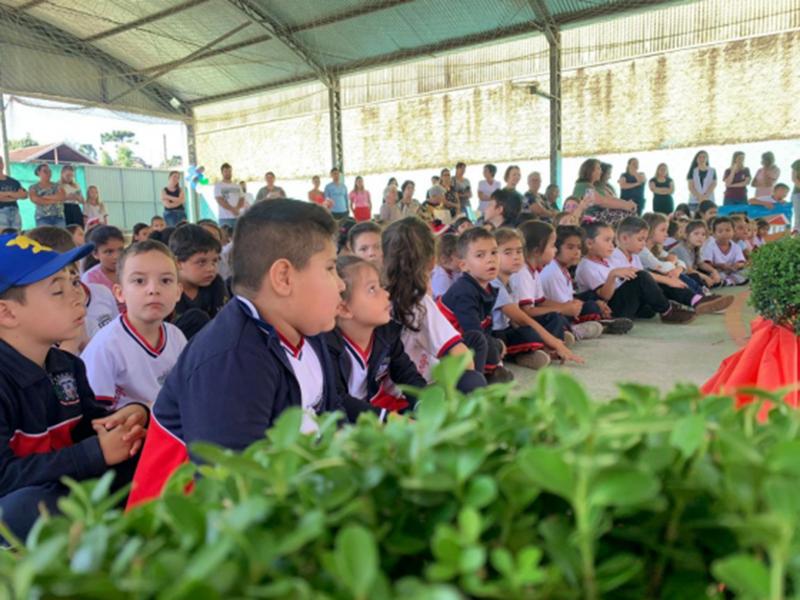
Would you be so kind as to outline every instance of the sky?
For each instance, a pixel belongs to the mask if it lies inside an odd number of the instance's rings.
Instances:
[[[116,130],[129,130],[135,133],[137,143],[133,146],[134,152],[152,166],[157,166],[164,160],[164,139],[166,135],[167,156],[186,155],[185,127],[178,122],[109,111],[101,109],[77,107],[73,105],[26,98],[18,99],[7,95],[3,98],[7,104],[6,121],[9,139],[23,138],[28,134],[40,144],[46,144],[65,141],[77,149],[81,144],[89,143],[99,150],[101,133]]]

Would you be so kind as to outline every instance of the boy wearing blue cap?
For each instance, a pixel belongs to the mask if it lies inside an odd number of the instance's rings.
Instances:
[[[60,341],[76,337],[84,326],[85,312],[84,297],[74,262],[92,251],[91,244],[60,254],[23,235],[0,235],[0,517],[17,537],[25,537],[38,516],[40,504],[55,512],[57,499],[68,491],[59,481],[64,476],[79,480],[99,476],[111,466],[117,465],[121,479],[130,478],[134,465],[132,459],[140,449],[149,413],[143,405],[129,405],[113,414],[96,401],[79,358],[55,347]]]

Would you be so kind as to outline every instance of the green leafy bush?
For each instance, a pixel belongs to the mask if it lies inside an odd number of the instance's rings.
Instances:
[[[753,254],[752,265],[749,271],[752,291],[750,301],[759,314],[776,323],[787,327],[800,336],[800,236],[785,237],[767,244]]]
[[[164,497],[126,513],[112,507],[117,499],[108,497],[109,479],[79,485],[59,504],[65,516],[40,519],[23,547],[0,554],[0,598],[142,598],[199,599],[225,598],[454,600],[458,598],[540,598],[689,599],[710,598],[777,599],[800,593],[800,547],[798,541],[800,454],[800,414],[777,401],[768,426],[757,424],[758,402],[736,413],[729,398],[701,398],[695,388],[679,387],[662,399],[655,389],[626,384],[611,403],[594,403],[575,380],[554,368],[542,371],[530,392],[510,398],[508,386],[495,386],[463,398],[453,386],[463,365],[452,360],[439,366],[440,386],[425,390],[413,422],[403,418],[381,426],[371,414],[338,431],[335,415],[323,419],[318,440],[299,435],[300,411],[287,411],[265,438],[239,454],[204,445],[195,449],[207,461],[191,495],[180,492],[196,468],[188,464],[174,476]]]

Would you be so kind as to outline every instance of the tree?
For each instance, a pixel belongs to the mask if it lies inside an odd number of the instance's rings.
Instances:
[[[135,143],[135,133],[128,130],[113,130],[113,131],[101,133],[101,144],[112,143],[120,144],[127,143]]]
[[[78,149],[81,153],[95,161],[99,160],[98,159],[98,153],[96,149],[93,144],[88,143],[84,143],[79,145]]]
[[[158,168],[171,168],[180,167],[182,163],[182,157],[179,155],[174,155],[168,159],[161,162]]]
[[[30,147],[37,146],[39,145],[39,142],[31,138],[30,133],[26,133],[24,138],[8,140],[8,144],[9,150],[13,150]]]
[[[102,166],[114,166],[114,161],[109,153],[105,149],[101,149],[99,161]]]
[[[133,151],[127,145],[120,145],[117,150],[116,160],[114,161],[117,166],[130,168],[131,167],[140,166],[136,163]]]

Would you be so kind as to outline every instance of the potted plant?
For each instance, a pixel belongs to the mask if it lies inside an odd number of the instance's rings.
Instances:
[[[751,287],[750,303],[760,315],[751,324],[752,334],[746,345],[723,361],[715,375],[702,387],[704,393],[717,393],[736,394],[737,407],[751,403],[754,397],[747,389],[756,387],[771,391],[784,390],[783,400],[792,406],[797,407],[800,397],[798,386],[800,379],[800,237],[794,236],[771,242],[757,250],[752,257],[752,265],[749,271]],[[761,417],[766,418],[767,406],[762,410]]]

